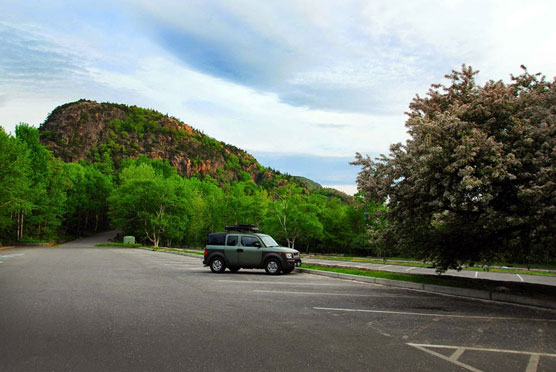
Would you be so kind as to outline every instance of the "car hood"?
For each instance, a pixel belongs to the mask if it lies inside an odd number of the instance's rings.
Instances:
[[[281,247],[281,246],[279,247],[273,247],[279,249],[280,249],[281,252],[288,253],[299,253],[299,251],[298,250],[286,247]]]

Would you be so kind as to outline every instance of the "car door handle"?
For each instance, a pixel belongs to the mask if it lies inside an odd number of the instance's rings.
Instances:
[[[242,252],[245,250],[241,249],[236,249],[236,252]]]

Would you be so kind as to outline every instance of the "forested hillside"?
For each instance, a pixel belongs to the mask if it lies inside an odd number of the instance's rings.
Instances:
[[[224,184],[239,180],[251,179],[260,185],[270,188],[287,183],[290,178],[260,165],[252,155],[236,147],[214,139],[178,120],[150,109],[111,103],[101,103],[85,100],[82,100],[57,107],[40,127],[41,142],[53,151],[55,156],[66,162],[86,161],[88,163],[104,162],[118,170],[122,162],[129,158],[135,159],[141,155],[154,159],[167,160],[181,176],[202,178],[209,176]]]
[[[56,108],[39,129],[24,124],[18,125],[14,137],[0,130],[1,161],[9,166],[3,167],[0,182],[0,241],[10,243],[54,240],[73,237],[110,228],[120,228],[146,244],[174,246],[202,246],[209,232],[220,231],[228,224],[249,223],[261,226],[263,231],[273,234],[281,243],[307,251],[358,251],[369,254],[370,247],[366,235],[365,208],[359,200],[300,177],[292,177],[261,166],[249,153],[211,138],[175,119],[151,110],[114,104],[103,104],[82,100]]]

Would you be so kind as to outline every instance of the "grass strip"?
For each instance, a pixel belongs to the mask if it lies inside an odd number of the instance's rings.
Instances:
[[[334,266],[324,266],[302,263],[302,268],[325,271],[386,279],[452,287],[475,289],[512,294],[543,299],[547,299],[551,301],[556,301],[556,286],[532,283],[520,282],[500,281],[485,279],[478,279],[459,277],[450,277],[435,275],[395,273],[369,269],[349,268]]]
[[[203,251],[186,249],[172,248],[161,247],[145,246],[141,244],[114,243],[98,243],[94,246],[105,247],[119,247],[138,248],[142,248],[154,251],[170,252],[183,253],[189,253],[199,255],[203,257],[204,253]]]
[[[185,253],[189,253],[202,256],[204,255],[204,251],[193,250],[176,248],[159,247],[147,246],[141,246],[141,248],[148,249],[148,250],[164,252]]]
[[[110,243],[99,243],[95,244],[95,246],[100,247],[126,247],[133,248],[140,247],[144,246],[141,244],[121,243],[114,243],[108,242]]]
[[[418,262],[413,262],[390,260],[373,259],[363,258],[344,257],[326,256],[313,256],[312,258],[316,259],[333,260],[349,262],[367,263],[384,264],[406,266],[423,267],[430,268],[432,265]]]
[[[466,288],[479,289],[489,289],[479,283],[464,281],[427,275],[420,275],[397,273],[383,271],[367,270],[352,268],[332,267],[308,264],[303,263],[301,267],[309,269],[333,272],[354,275],[371,277],[394,280],[405,281],[419,283],[445,286]]]
[[[185,253],[189,253],[202,256],[204,255],[204,251],[190,250],[186,249],[172,248],[160,248],[148,247],[150,248],[154,249],[152,250],[167,252]]]
[[[327,256],[314,256],[310,258],[350,262],[384,264],[402,266],[422,267],[427,268],[432,268],[431,264],[416,262],[412,262],[391,260],[387,260],[362,258],[345,257]],[[548,276],[556,276],[555,272],[536,270],[513,269],[509,268],[487,267],[489,268],[482,267],[470,266],[468,267],[463,267],[462,270],[471,271],[498,272],[505,273]]]

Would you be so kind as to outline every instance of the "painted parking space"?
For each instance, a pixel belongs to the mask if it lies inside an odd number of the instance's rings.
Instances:
[[[519,356],[512,361],[511,370],[530,372],[535,372],[539,370],[539,365],[543,366],[541,370],[548,370],[544,368],[556,364],[556,354],[552,353],[536,352],[512,350],[447,345],[421,344],[407,343],[407,345],[414,347],[424,352],[444,360],[471,371],[480,372],[488,370],[494,366],[500,367],[500,363],[505,358]]]

